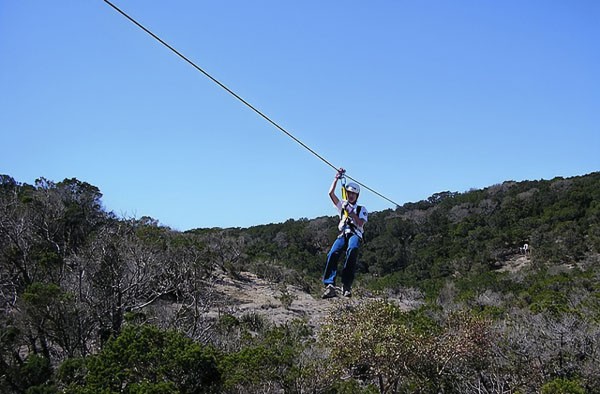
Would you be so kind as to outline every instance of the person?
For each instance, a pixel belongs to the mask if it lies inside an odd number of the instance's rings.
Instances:
[[[338,228],[340,232],[327,255],[326,264],[323,278],[323,282],[325,289],[322,298],[331,298],[337,296],[338,289],[335,285],[338,274],[338,261],[345,250],[345,259],[343,267],[341,271],[342,295],[346,297],[351,297],[352,291],[352,286],[355,276],[356,264],[360,245],[362,241],[364,232],[364,226],[368,219],[368,212],[366,208],[357,204],[360,192],[360,188],[358,184],[351,182],[345,185],[346,200],[341,200],[336,196],[335,191],[338,181],[344,176],[345,170],[341,167],[337,173],[333,182],[329,190],[329,196],[337,210],[340,217]]]

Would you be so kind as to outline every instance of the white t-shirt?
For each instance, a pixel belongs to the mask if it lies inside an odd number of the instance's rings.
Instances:
[[[351,217],[348,217],[348,220],[353,223],[355,227],[355,231],[358,236],[362,238],[364,231],[363,226],[358,226]],[[368,212],[366,207],[362,206],[360,212],[357,216],[361,219],[366,223],[368,220]],[[343,210],[342,205],[344,200],[339,200],[337,205],[335,205],[339,215],[341,215]],[[346,225],[340,230],[345,233],[353,231],[349,225]],[[354,212],[356,212],[357,204],[353,204]]]

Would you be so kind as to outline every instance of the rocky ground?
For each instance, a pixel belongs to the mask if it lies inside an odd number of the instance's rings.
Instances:
[[[517,255],[512,258],[502,263],[501,268],[497,271],[504,272],[515,272],[520,270],[529,265],[531,261],[529,256]]]
[[[262,278],[251,272],[241,272],[234,278],[224,272],[217,276],[213,283],[216,302],[211,307],[209,316],[216,317],[225,313],[239,317],[245,314],[255,313],[264,316],[267,320],[276,325],[283,324],[295,319],[304,319],[313,327],[318,326],[331,311],[344,305],[361,302],[368,299],[374,299],[381,296],[368,293],[359,288],[355,290],[352,298],[339,297],[331,299],[322,299],[317,295],[306,293],[301,287],[271,282]],[[387,294],[386,298],[395,302],[407,310],[418,306],[421,302],[418,292],[407,289],[399,294]],[[499,271],[517,272],[530,264],[529,256],[516,255],[500,264]]]
[[[236,279],[224,274],[219,275],[214,284],[215,291],[218,293],[217,297],[220,301],[213,306],[210,313],[215,315],[225,312],[238,317],[248,313],[256,313],[264,316],[274,324],[282,324],[298,318],[305,319],[312,325],[316,325],[330,310],[333,304],[327,300],[318,299],[303,291],[299,287],[270,282],[260,278],[251,272],[241,272]]]
[[[243,272],[235,279],[225,274],[219,275],[214,284],[218,297],[221,301],[212,307],[210,314],[214,316],[224,313],[229,313],[238,317],[248,313],[256,313],[262,315],[275,325],[283,324],[295,319],[305,319],[309,325],[314,327],[318,326],[331,311],[344,305],[361,302],[367,299],[375,299],[376,295],[368,294],[356,288],[352,298],[338,297],[330,299],[322,299],[317,295],[307,294],[301,287],[270,282],[250,272]],[[395,301],[402,307],[408,309],[414,307],[416,300],[411,300],[399,295],[388,298]]]

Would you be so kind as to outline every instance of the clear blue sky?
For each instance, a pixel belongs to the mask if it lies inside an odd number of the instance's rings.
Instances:
[[[416,1],[190,1],[113,0],[117,5],[337,166],[347,167],[348,174],[401,204],[425,199],[434,193],[447,190],[461,192],[511,180],[530,180],[581,175],[600,170],[600,0]],[[241,227],[336,214],[326,194],[334,171],[99,0],[56,1],[0,0],[0,171],[30,185],[40,176],[57,182],[73,176],[100,188],[105,208],[126,217],[150,216],[179,231],[200,227]],[[390,203],[365,190],[359,200],[372,212],[394,207]]]

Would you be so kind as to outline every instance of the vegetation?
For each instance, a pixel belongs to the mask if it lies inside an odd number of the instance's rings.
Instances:
[[[257,311],[239,317],[224,310],[217,318],[207,312],[220,301],[215,291],[215,277],[225,274],[237,278],[245,270],[276,283],[300,285],[306,292],[317,293],[325,255],[336,234],[335,217],[295,220],[243,229],[198,229],[182,233],[160,225],[154,218],[119,218],[102,207],[100,190],[75,178],[56,183],[42,178],[31,185],[19,183],[7,175],[0,175],[0,392],[13,393],[306,393],[565,393],[600,392],[600,172],[574,178],[506,183],[464,193],[440,192],[425,200],[370,215],[358,274],[355,300],[342,303],[321,327],[310,327],[304,320],[275,326]],[[289,309],[296,298],[281,285],[280,304]],[[526,256],[518,249],[526,242],[532,247]]]

